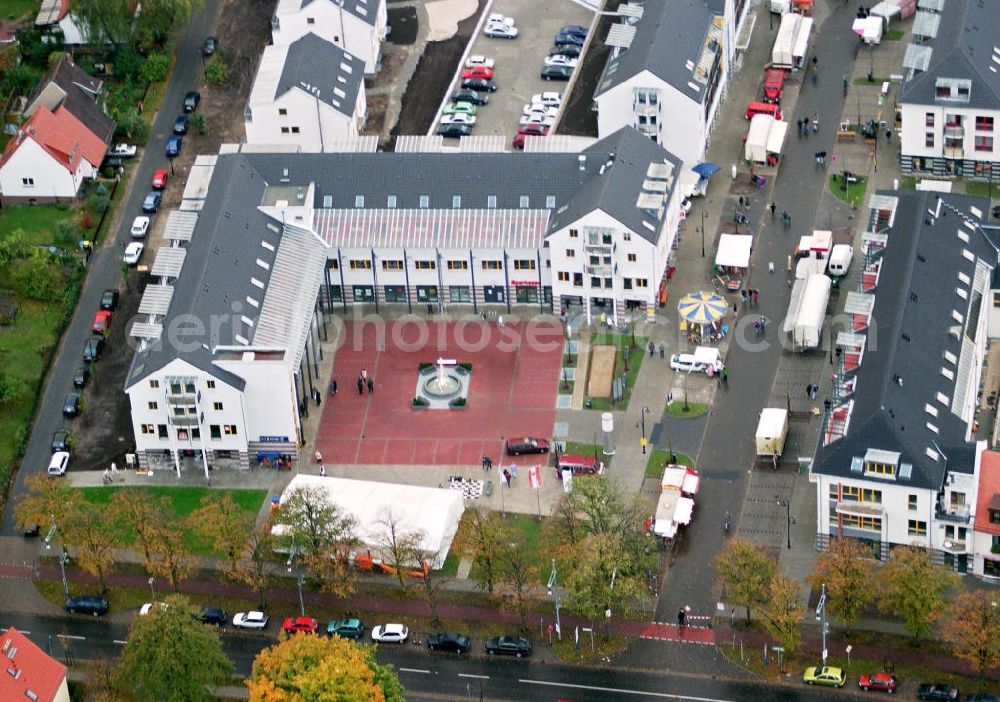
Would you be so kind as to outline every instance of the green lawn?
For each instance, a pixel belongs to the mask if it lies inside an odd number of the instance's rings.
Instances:
[[[886,30],[883,36],[885,40],[892,41],[900,41],[906,34],[901,30]]]
[[[867,178],[863,176],[859,176],[859,183],[848,184],[845,191],[842,183],[843,179],[841,174],[830,174],[829,190],[834,196],[848,204],[852,204],[859,207],[862,205],[867,186]]]
[[[1000,194],[1000,181],[994,183],[991,188],[989,181],[982,181],[964,180],[965,189],[965,193],[969,195],[984,197]]]
[[[37,13],[39,5],[38,0],[0,0],[0,18],[10,20],[17,19],[29,13]]]
[[[239,507],[256,516],[268,492],[264,490],[216,489],[197,487],[179,487],[151,486],[142,489],[155,496],[161,496],[169,499],[173,512],[180,518],[185,518],[201,506],[202,499],[209,494],[220,496],[228,494]],[[92,503],[101,505],[109,503],[114,492],[124,488],[118,487],[102,487],[98,488],[82,488],[81,492],[86,500]],[[185,542],[195,554],[210,555],[213,550],[200,545],[189,531],[185,536]],[[130,530],[121,536],[126,545],[134,540],[134,534]]]
[[[12,232],[18,229],[22,230],[27,234],[30,241],[35,244],[52,244],[56,224],[76,214],[76,212],[65,205],[50,205],[40,206],[18,205],[0,210],[0,240],[4,239]]]
[[[507,514],[503,521],[506,531],[512,542],[516,541],[523,544],[523,548],[528,555],[528,562],[539,564],[539,582],[547,581],[549,574],[549,570],[547,566],[550,562],[551,556],[550,552],[544,549],[540,550],[542,523],[536,516],[525,514]],[[475,581],[480,568],[474,561],[469,577]]]
[[[685,403],[682,396],[681,398],[674,398],[674,401],[666,406],[666,413],[671,416],[679,418],[693,418],[701,416],[708,412],[710,408],[708,404],[693,402],[687,402],[685,410]]]
[[[663,449],[655,448],[649,455],[645,471],[645,477],[658,479],[662,477],[664,469],[670,459],[670,452]],[[693,461],[689,456],[681,452],[676,452],[677,462],[689,467],[693,467]]]
[[[617,404],[612,403],[610,399],[598,398],[591,398],[591,409],[599,411],[608,411],[614,409],[627,409],[633,387],[646,352],[647,338],[640,336],[635,337],[636,348],[631,348],[632,336],[610,333],[600,333],[593,336],[590,341],[591,347],[602,345],[610,345],[618,347],[614,377],[618,377],[624,372],[626,356],[628,360],[628,372],[626,376],[626,389],[623,401]]]

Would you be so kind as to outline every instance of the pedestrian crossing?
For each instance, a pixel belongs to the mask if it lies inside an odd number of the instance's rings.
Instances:
[[[686,625],[682,628],[676,624],[657,622],[650,622],[640,633],[640,638],[646,639],[704,645],[715,645],[714,632],[709,626],[693,625]]]

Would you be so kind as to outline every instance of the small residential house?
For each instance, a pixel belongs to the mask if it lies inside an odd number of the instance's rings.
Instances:
[[[66,667],[48,655],[43,650],[15,628],[11,627],[0,635],[0,653],[6,673],[0,673],[0,698],[6,702],[25,700],[36,702],[70,702]]]
[[[267,146],[292,146],[306,152],[321,152],[333,148],[337,142],[358,136],[364,125],[367,114],[362,60],[315,34],[309,33],[289,44],[268,46],[264,50],[244,115],[247,144]]]
[[[0,196],[4,206],[16,203],[33,203],[52,202],[76,197],[83,179],[95,177],[106,152],[107,144],[99,138],[68,110],[61,106],[54,112],[42,104],[9,141],[0,158]]]
[[[971,0],[949,1],[940,14],[927,11],[918,12],[914,26],[919,42],[909,45],[904,62],[907,78],[901,86],[899,99],[901,119],[900,133],[901,149],[900,162],[903,172],[941,176],[960,176],[985,180],[1000,178],[1000,74],[997,69],[998,58],[996,25],[1000,17],[1000,8],[994,3]],[[930,33],[930,29],[920,30],[920,26],[933,28],[934,36],[919,36],[920,31]]]
[[[66,45],[80,46],[88,42],[82,25],[71,11],[71,0],[42,0],[39,11],[34,24],[39,27],[48,27],[60,33]]]
[[[860,261],[860,285],[843,297],[842,328],[834,337],[837,350],[832,397],[824,405],[823,427],[809,478],[817,488],[817,544],[823,549],[833,537],[853,538],[870,545],[874,556],[885,559],[896,545],[915,545],[932,550],[937,560],[963,573],[973,569],[973,528],[978,503],[991,501],[993,495],[979,495],[981,464],[986,442],[976,440],[973,431],[987,338],[987,310],[992,301],[989,287],[999,251],[984,228],[985,198],[912,191],[881,191],[872,197]]]
[[[982,456],[978,480],[978,498],[975,512],[972,573],[988,579],[1000,579],[1000,451],[985,451]]]
[[[745,13],[745,3],[716,0],[673,0],[669,2],[629,2],[618,9],[623,19],[612,26],[605,43],[611,46],[611,52],[595,91],[599,136],[603,137],[629,125],[660,144],[690,167],[700,161],[708,144],[712,125],[725,88],[732,52],[729,42],[734,40],[736,29]]]
[[[386,0],[279,0],[271,21],[273,44],[279,46],[288,45],[313,32],[364,62],[364,72],[370,75],[377,72],[380,65],[381,45],[388,32]]]

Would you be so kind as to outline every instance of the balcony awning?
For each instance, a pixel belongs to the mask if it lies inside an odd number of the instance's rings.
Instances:
[[[842,501],[837,503],[836,510],[836,514],[845,514],[864,517],[875,517],[882,518],[885,514],[885,510],[881,504],[866,502]]]

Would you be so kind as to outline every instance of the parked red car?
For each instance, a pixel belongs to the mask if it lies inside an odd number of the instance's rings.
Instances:
[[[529,124],[522,125],[513,139],[512,147],[521,151],[524,147],[525,137],[529,135],[538,136],[546,136],[549,130],[548,126],[540,124]]]
[[[462,73],[462,79],[478,79],[491,80],[493,77],[494,69],[481,65],[465,68]]]
[[[166,188],[168,177],[168,171],[164,169],[159,169],[154,172],[152,179],[152,188],[158,190],[162,190]]]
[[[109,328],[112,317],[112,312],[107,310],[100,310],[95,313],[92,325],[92,332],[96,334],[106,334]]]
[[[282,625],[282,630],[289,634],[300,633],[315,634],[318,629],[318,620],[308,617],[297,617],[293,618],[286,618]]]
[[[765,101],[775,103],[779,102],[783,88],[786,75],[786,71],[779,68],[770,68],[765,71],[763,83],[763,89]]]
[[[869,691],[884,691],[891,694],[896,690],[897,684],[897,679],[895,675],[884,671],[862,675],[859,679],[859,688]]]

